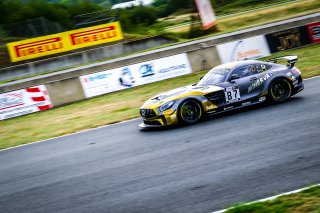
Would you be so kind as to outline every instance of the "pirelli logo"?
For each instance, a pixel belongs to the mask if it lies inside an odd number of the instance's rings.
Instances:
[[[15,53],[17,57],[21,57],[47,52],[63,49],[63,45],[62,40],[60,37],[56,37],[58,38],[47,39],[36,42],[32,42],[15,46]]]
[[[108,26],[110,27],[106,27],[93,30],[85,31],[86,32],[75,33],[70,35],[72,43],[72,45],[76,45],[93,42],[99,41],[106,40],[117,37],[117,33],[114,26]]]
[[[76,30],[68,31],[62,33],[49,35],[31,39],[24,40],[22,41],[9,43],[7,44],[10,56],[12,62],[15,62],[44,56],[68,51],[85,47],[106,43],[117,41],[123,39],[123,36],[119,22],[110,23]]]

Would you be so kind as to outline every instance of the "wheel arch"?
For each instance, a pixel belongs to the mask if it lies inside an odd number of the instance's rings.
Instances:
[[[193,96],[191,97],[187,97],[180,101],[180,102],[177,107],[177,111],[179,123],[181,122],[180,113],[180,107],[185,101],[192,100],[198,103],[200,107],[202,112],[201,113],[201,117],[199,118],[203,118],[204,114],[205,111],[200,98],[198,97]]]

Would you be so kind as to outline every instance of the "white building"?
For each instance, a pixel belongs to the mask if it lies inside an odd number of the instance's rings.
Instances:
[[[145,6],[150,5],[153,3],[153,0],[133,0],[135,1],[124,2],[126,3],[121,3],[113,5],[111,9],[125,8],[138,6],[142,4],[143,5]]]

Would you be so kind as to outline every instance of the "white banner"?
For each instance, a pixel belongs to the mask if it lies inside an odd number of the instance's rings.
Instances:
[[[203,27],[206,30],[210,28],[216,24],[216,19],[214,11],[213,12],[212,6],[210,0],[196,0],[196,4],[199,12]]]
[[[80,79],[85,95],[87,98],[103,94],[136,86],[158,81],[191,73],[192,70],[186,53],[154,60],[136,64],[92,74],[81,76]]]
[[[235,41],[217,45],[217,50],[221,60],[221,63],[226,63],[231,61],[235,61],[249,59],[255,59],[263,57],[268,56],[271,54],[265,38],[264,36],[260,35],[261,36],[257,36],[240,40]]]
[[[46,88],[43,84],[38,86],[32,87],[15,91],[0,94],[0,120],[6,119],[36,112],[52,108],[52,105]]]

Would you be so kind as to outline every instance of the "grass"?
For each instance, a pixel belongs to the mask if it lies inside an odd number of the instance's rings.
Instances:
[[[248,205],[244,204],[240,204],[227,210],[226,213],[271,213],[269,212],[276,213],[320,213],[320,186],[315,186],[301,192],[289,195],[282,196],[270,201],[260,202],[256,202]]]
[[[320,11],[320,1],[316,0],[306,0],[300,1],[290,3],[285,5],[264,9],[259,10],[252,12],[247,13],[229,17],[222,18],[218,20],[218,26],[220,31],[218,34],[226,33],[261,25],[278,21],[308,14],[315,13]],[[179,33],[184,32],[189,30],[190,26],[184,26],[184,27],[172,29],[169,31]]]
[[[41,140],[76,132],[83,130],[134,118],[139,117],[138,110],[141,105],[149,98],[157,94],[168,90],[197,82],[199,78],[207,72],[198,73],[187,75],[158,82],[112,93],[67,105],[54,108],[49,110],[31,114],[6,120],[0,121],[0,149],[6,148]],[[287,54],[296,54],[300,57],[297,65],[305,78],[312,76],[320,75],[319,53],[320,51],[320,45],[314,45],[303,48],[276,54],[271,57]]]

